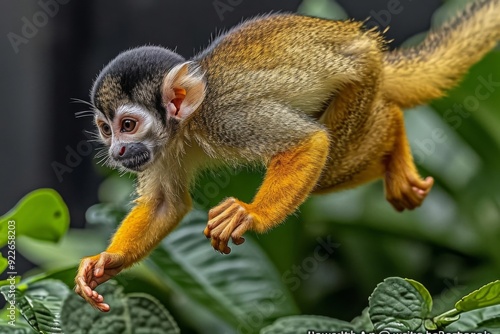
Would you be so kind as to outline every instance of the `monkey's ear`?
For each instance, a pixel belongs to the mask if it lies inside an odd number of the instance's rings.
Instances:
[[[193,65],[189,62],[185,62],[176,66],[170,70],[164,79],[162,87],[162,100],[167,112],[167,118],[174,118],[181,121],[189,117],[200,105],[204,99],[206,86],[203,76],[196,67],[192,70],[188,67]]]

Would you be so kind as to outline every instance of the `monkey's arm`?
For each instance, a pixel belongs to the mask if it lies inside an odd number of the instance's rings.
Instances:
[[[189,198],[182,200],[168,202],[160,201],[146,201],[142,198],[137,199],[137,204],[126,217],[115,234],[108,248],[100,254],[82,259],[75,280],[76,285],[75,291],[86,300],[89,304],[103,312],[109,311],[109,305],[104,302],[104,298],[95,291],[96,287],[118,274],[122,270],[132,265],[147,255],[167,234],[173,230],[189,209],[191,204]]]
[[[231,197],[209,212],[209,221],[204,233],[211,241],[212,246],[217,250],[226,254],[230,252],[228,245],[230,237],[236,245],[244,242],[242,236],[248,229],[261,233],[276,226],[295,210],[306,198],[312,190],[316,183],[326,162],[329,146],[329,138],[325,131],[319,130],[310,135],[298,144],[284,152],[274,155],[269,163],[265,178],[252,203],[247,204]]]

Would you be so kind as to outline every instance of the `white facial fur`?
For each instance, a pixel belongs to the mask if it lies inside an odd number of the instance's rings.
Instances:
[[[109,155],[111,158],[111,165],[118,168],[121,164],[113,159],[113,152],[120,149],[124,144],[140,142],[146,146],[153,156],[149,163],[154,160],[154,155],[162,144],[163,132],[163,128],[161,122],[141,106],[133,104],[125,104],[116,109],[113,121],[107,118],[101,113],[96,114],[95,122],[99,129],[99,133],[102,141],[105,145],[109,147]],[[123,131],[123,120],[131,120],[135,122],[134,130],[129,132]],[[103,123],[109,126],[111,133],[107,136],[102,130]]]

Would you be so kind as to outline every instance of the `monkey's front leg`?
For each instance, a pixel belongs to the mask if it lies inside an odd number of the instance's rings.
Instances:
[[[145,201],[141,198],[137,199],[137,204],[126,217],[115,234],[108,248],[100,254],[82,259],[75,280],[75,291],[93,307],[105,312],[110,310],[109,305],[104,302],[104,298],[95,291],[96,287],[112,278],[124,269],[132,265],[147,255],[178,223],[190,208],[190,201],[187,197],[184,201],[179,200],[173,201],[165,200]]]
[[[281,222],[297,208],[306,198],[312,190],[316,183],[326,162],[329,149],[329,138],[325,131],[317,131],[298,145],[289,150],[275,155],[271,160],[268,166],[265,178],[252,203],[248,204],[231,197],[209,211],[209,220],[204,233],[207,238],[211,238],[213,248],[227,255],[232,250],[227,246],[230,238],[237,246],[245,241],[242,236],[248,229],[261,233],[275,226]]]

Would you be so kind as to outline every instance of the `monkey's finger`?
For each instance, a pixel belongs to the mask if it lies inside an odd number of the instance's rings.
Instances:
[[[94,280],[90,282],[89,285],[91,289],[94,289],[100,284]]]
[[[95,302],[100,303],[102,303],[104,301],[104,297],[95,291],[94,290],[92,298]]]
[[[251,218],[247,216],[243,222],[232,232],[231,237],[232,240],[235,245],[239,245],[245,242],[245,240],[242,236],[249,228],[252,223],[252,219]]]
[[[430,176],[429,176],[422,180],[418,178],[410,178],[410,183],[420,189],[425,190],[429,190],[432,186],[434,183],[434,178]]]
[[[226,254],[226,255],[231,253],[231,248],[227,246],[226,246],[222,252],[224,253],[222,254]]]
[[[210,230],[208,226],[204,229],[203,233],[207,239],[210,239],[211,237],[211,228]]]
[[[219,252],[223,254],[229,254],[231,251],[227,244],[228,244],[228,240],[219,240],[218,249]]]
[[[102,302],[95,305],[96,308],[102,312],[109,312],[110,308],[109,304],[103,303]]]
[[[232,238],[232,242],[236,245],[240,245],[244,243],[245,241],[246,240],[242,237],[238,237],[240,238]]]
[[[400,212],[404,211],[404,207],[400,202],[399,200],[391,200],[390,202],[392,206],[393,206],[396,211]]]
[[[228,223],[225,222],[221,224],[212,231],[212,233],[219,235],[219,239],[226,241],[226,243],[228,242],[230,237],[233,232],[241,223],[241,221],[245,219],[245,215],[246,215],[245,211],[240,208],[238,208]]]
[[[239,210],[241,207],[237,204],[233,204],[228,208],[220,214],[214,218],[208,221],[207,227],[211,230],[215,229],[217,227],[226,221],[231,219],[231,216],[235,215]]]
[[[209,211],[209,220],[211,220],[216,217],[218,216],[228,208],[236,202],[237,201],[233,198],[229,198],[217,206],[213,208]]]
[[[103,277],[105,270],[116,269],[116,274],[122,269],[120,269],[123,265],[124,261],[123,257],[119,254],[114,253],[102,252],[100,255],[99,259],[95,265],[93,274],[97,278]],[[109,277],[106,279],[105,280],[109,280]]]
[[[211,246],[217,251],[219,251],[219,240],[217,238],[213,237],[212,236],[211,242]]]
[[[85,299],[92,298],[93,294],[93,290],[87,285],[82,276],[78,280],[78,289],[75,289],[75,290],[81,297]]]

